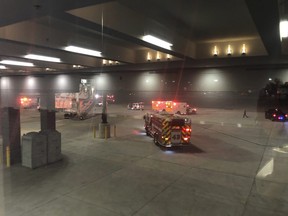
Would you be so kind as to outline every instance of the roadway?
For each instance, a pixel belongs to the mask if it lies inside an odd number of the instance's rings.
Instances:
[[[56,127],[62,137],[62,148],[63,160],[50,165],[32,170],[18,165],[7,168],[3,165],[0,169],[0,215],[6,216],[71,215],[131,216],[204,215],[222,216],[224,215],[283,216],[288,214],[288,174],[287,170],[288,158],[288,122],[274,122],[264,119],[264,113],[252,109],[247,111],[249,118],[242,118],[243,110],[205,109],[198,108],[198,114],[189,116],[192,121],[192,143],[190,147],[165,149],[153,144],[152,138],[145,135],[142,117],[147,110],[141,111],[127,110],[126,105],[111,104],[108,108],[108,121],[111,126],[111,138],[105,139],[98,138],[98,125],[101,121],[100,108],[99,115],[82,121],[64,118],[61,112],[56,114]],[[40,131],[39,112],[30,110],[22,110],[21,115],[21,134],[33,131]],[[96,126],[96,138],[93,130]],[[114,124],[116,129],[114,133]]]

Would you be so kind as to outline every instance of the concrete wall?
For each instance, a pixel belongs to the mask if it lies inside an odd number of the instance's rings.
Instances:
[[[234,68],[206,68],[202,69],[176,70],[171,73],[141,72],[117,72],[106,74],[102,74],[87,76],[76,75],[72,76],[63,75],[55,76],[31,77],[1,77],[1,107],[10,106],[14,107],[17,106],[15,99],[18,94],[53,94],[56,92],[78,92],[81,78],[88,79],[94,89],[94,93],[103,93],[103,91],[115,94],[116,102],[121,103],[140,101],[151,104],[151,100],[161,99],[186,101],[191,104],[201,107],[212,107],[233,108],[250,106],[257,107],[261,90],[269,82],[269,78],[273,79],[278,78],[284,82],[288,82],[288,69],[253,69],[236,67]]]
[[[1,102],[1,107],[10,107],[19,108],[20,103],[19,102],[19,96],[23,95],[27,96],[31,95],[32,96],[38,96],[42,95],[53,94],[57,92],[78,92],[79,90],[80,76],[57,75],[53,76],[23,76],[1,77],[0,80]]]
[[[178,70],[171,73],[157,73],[153,72],[133,73],[132,72],[103,74],[91,77],[91,82],[97,92],[107,91],[116,94],[116,100],[121,103],[140,101],[148,103],[156,99],[179,100],[186,101],[196,106],[205,107],[240,108],[248,106],[256,108],[259,104],[259,96],[262,90],[269,81],[269,78],[273,80],[277,78],[284,82],[288,82],[288,69],[256,69],[238,68],[220,68],[194,69],[182,71]]]

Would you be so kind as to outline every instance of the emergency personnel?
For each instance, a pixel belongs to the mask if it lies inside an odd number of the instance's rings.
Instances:
[[[248,118],[248,116],[246,112],[246,109],[244,109],[243,116],[243,118]]]

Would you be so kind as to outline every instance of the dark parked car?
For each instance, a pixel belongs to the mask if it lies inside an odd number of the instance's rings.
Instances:
[[[269,109],[265,111],[265,118],[268,119],[272,120],[273,121],[286,121],[288,118],[288,114],[283,112],[283,111],[277,108],[272,108],[274,109]]]
[[[68,112],[70,113],[65,113],[64,116],[65,119],[69,119],[73,118],[78,114],[76,113]]]

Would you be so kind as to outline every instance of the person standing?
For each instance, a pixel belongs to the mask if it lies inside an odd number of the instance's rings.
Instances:
[[[248,116],[246,110],[247,109],[244,109],[243,116],[243,118],[248,118]]]

